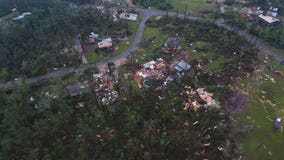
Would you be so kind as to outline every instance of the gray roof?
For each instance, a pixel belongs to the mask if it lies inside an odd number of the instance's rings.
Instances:
[[[93,32],[91,32],[89,36],[91,38],[95,38],[95,39],[99,38],[99,34],[97,34]]]
[[[191,69],[191,65],[184,61],[184,60],[180,60],[182,61],[179,61],[175,67],[175,69],[179,72],[187,71]]]
[[[90,89],[89,88],[85,86],[80,83],[75,83],[77,84],[67,86],[66,88],[68,92],[71,96],[75,96],[80,95],[84,93],[90,92]]]
[[[170,39],[169,37],[165,43],[166,46],[170,48],[175,48],[179,47],[180,43],[180,40],[178,38],[170,37]]]

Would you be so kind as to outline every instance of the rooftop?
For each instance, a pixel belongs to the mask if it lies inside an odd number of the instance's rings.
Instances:
[[[167,47],[171,48],[175,48],[179,47],[180,43],[180,40],[177,38],[172,37],[168,38],[164,45]]]
[[[90,92],[89,88],[87,86],[80,83],[75,83],[77,84],[67,86],[66,88],[68,92],[71,96],[75,96],[80,95],[84,93]]]
[[[122,13],[118,16],[122,19],[131,20],[132,21],[136,21],[138,17],[138,15],[137,14],[127,13],[124,12]]]
[[[98,47],[101,48],[107,48],[112,46],[112,39],[111,38],[108,38],[104,39],[100,42],[98,43]]]
[[[184,61],[185,60],[180,60],[182,61],[179,61],[175,67],[175,68],[178,72],[189,71],[187,70],[191,69],[191,65]]]
[[[270,24],[277,22],[280,22],[280,20],[276,18],[270,16],[266,16],[262,14],[261,15],[260,13],[259,18]]]

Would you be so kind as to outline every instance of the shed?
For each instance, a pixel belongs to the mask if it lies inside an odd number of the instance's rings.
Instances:
[[[183,60],[180,61],[176,64],[175,69],[179,72],[189,71],[191,69],[191,65],[186,62]]]
[[[127,13],[124,12],[120,14],[119,17],[120,19],[124,19],[132,21],[137,21],[138,17],[138,15],[137,14]]]
[[[99,34],[97,34],[93,32],[91,32],[89,36],[89,38],[94,38],[95,39],[99,38]]]
[[[66,88],[68,92],[70,95],[71,96],[76,96],[81,95],[81,94],[90,92],[89,88],[87,86],[80,83],[77,83],[73,85],[68,85]]]

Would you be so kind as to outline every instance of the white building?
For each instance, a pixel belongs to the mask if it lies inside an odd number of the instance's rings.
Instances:
[[[124,19],[132,21],[137,21],[138,17],[138,14],[126,13],[124,12],[120,14],[119,17],[120,19]]]
[[[112,39],[111,38],[108,38],[104,39],[100,42],[98,43],[98,47],[101,48],[107,48],[112,47]]]

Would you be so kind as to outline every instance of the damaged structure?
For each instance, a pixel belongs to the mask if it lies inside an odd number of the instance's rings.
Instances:
[[[100,49],[104,48],[108,48],[112,47],[112,39],[110,38],[105,38],[107,39],[102,39],[102,41],[100,42],[98,42],[98,46]]]
[[[205,90],[204,88],[200,88],[196,89],[191,88],[191,86],[185,86],[185,91],[181,92],[181,94],[183,97],[184,95],[186,100],[185,101],[183,110],[185,111],[188,110],[197,110],[202,106],[206,107],[211,106],[218,108],[220,108],[220,102],[216,101],[218,100],[213,99],[213,94],[206,91]],[[201,100],[200,102],[198,99],[199,97]]]
[[[114,81],[112,77],[106,74],[98,73],[100,74],[93,74],[93,84],[94,86],[93,91],[98,98],[100,102],[104,105],[108,105],[113,102],[117,99],[119,95],[117,91],[115,90],[114,89]]]
[[[133,21],[137,21],[138,17],[138,14],[134,14],[130,13],[122,12],[119,16],[120,19],[123,19]]]
[[[137,82],[139,87],[142,88],[143,84],[146,84],[141,82],[148,80],[158,80],[162,79],[166,77],[169,65],[166,61],[160,58],[155,61],[153,60],[149,62],[144,64],[142,68],[143,69],[141,69],[135,73],[135,77],[134,77],[136,81]],[[147,89],[147,86],[146,87]]]

